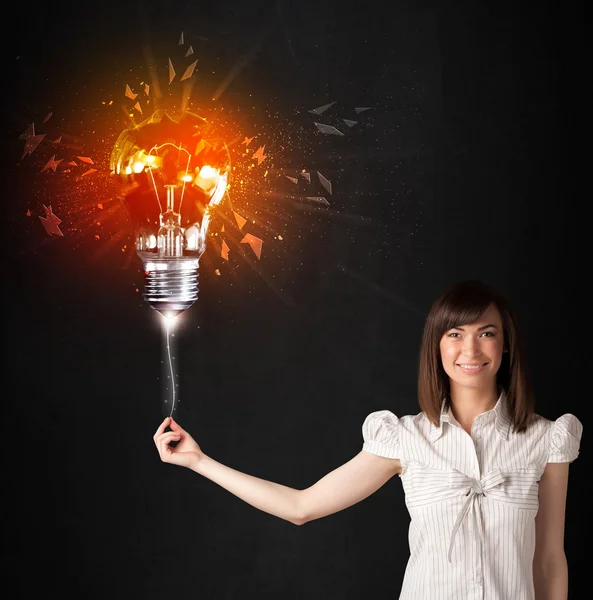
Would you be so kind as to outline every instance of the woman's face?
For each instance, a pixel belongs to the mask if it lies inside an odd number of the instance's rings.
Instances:
[[[445,332],[440,341],[440,351],[442,363],[445,371],[453,384],[464,387],[489,387],[496,383],[496,375],[501,363],[504,345],[502,319],[498,310],[494,305],[490,305],[481,316],[479,320],[473,323],[463,323]]]

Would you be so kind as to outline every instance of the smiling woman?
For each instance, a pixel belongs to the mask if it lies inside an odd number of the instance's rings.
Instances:
[[[526,369],[526,358],[516,321],[504,298],[494,289],[478,281],[456,283],[433,303],[425,324],[419,369],[419,400],[422,413],[398,417],[387,409],[369,413],[362,426],[363,448],[356,456],[306,489],[298,490],[236,471],[205,455],[196,441],[173,418],[163,420],[153,437],[162,461],[192,469],[258,509],[299,525],[339,512],[370,496],[396,474],[401,478],[411,519],[409,536],[410,554],[399,600],[448,600],[454,598],[510,598],[514,600],[565,599],[568,591],[568,569],[564,549],[564,524],[569,464],[578,457],[582,426],[576,416],[567,413],[553,422],[535,414],[531,382]]]
[[[479,386],[483,377],[495,378],[502,360],[503,348],[502,321],[500,313],[495,305],[490,305],[484,312],[479,321],[465,326],[455,326],[445,333],[440,342],[440,350],[442,358],[443,367],[452,385],[457,384],[460,374],[472,376],[474,385]],[[467,385],[471,385],[472,380],[464,378],[458,382]]]
[[[455,283],[434,302],[425,323],[418,376],[420,415],[397,417],[389,411],[378,411],[368,416],[363,427],[365,451],[399,460],[406,501],[412,520],[410,527],[411,557],[407,567],[400,599],[490,598],[567,598],[568,572],[564,548],[564,523],[569,463],[578,456],[582,425],[576,417],[568,413],[553,422],[535,414],[533,392],[523,343],[515,317],[503,296],[496,289],[476,281]]]
[[[526,353],[516,320],[505,298],[496,290],[480,282],[468,281],[455,284],[435,301],[426,320],[420,359],[418,383],[420,407],[431,422],[437,425],[444,400],[455,416],[462,415],[464,429],[470,434],[471,424],[476,416],[494,406],[503,389],[513,413],[513,424],[518,432],[524,431],[534,417],[534,401],[532,385],[528,374]]]

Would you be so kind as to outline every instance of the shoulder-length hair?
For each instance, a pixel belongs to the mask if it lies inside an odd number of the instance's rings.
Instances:
[[[524,432],[534,417],[534,392],[529,375],[525,350],[515,317],[506,300],[497,290],[479,281],[462,281],[452,285],[434,302],[426,319],[420,353],[418,380],[418,391],[420,408],[431,422],[438,427],[440,423],[440,415],[443,401],[450,404],[450,388],[449,379],[443,367],[440,352],[440,342],[443,335],[453,327],[477,321],[490,305],[494,305],[498,310],[502,318],[504,347],[503,359],[497,374],[497,384],[505,393],[508,411],[514,431]]]

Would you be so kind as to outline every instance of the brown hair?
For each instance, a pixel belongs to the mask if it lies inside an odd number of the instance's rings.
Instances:
[[[440,353],[440,341],[445,332],[456,326],[477,321],[490,305],[494,305],[498,310],[502,319],[505,352],[497,375],[497,383],[505,392],[508,404],[509,413],[514,431],[524,432],[534,416],[534,393],[528,373],[526,355],[515,317],[509,307],[505,298],[493,288],[479,281],[462,281],[452,285],[434,302],[426,319],[421,346],[418,379],[418,391],[420,408],[426,416],[435,426],[439,426],[442,401],[450,403],[450,390],[449,379],[442,365]]]

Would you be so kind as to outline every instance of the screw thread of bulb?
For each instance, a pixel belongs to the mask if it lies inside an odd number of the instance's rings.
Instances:
[[[199,258],[193,257],[170,257],[162,258],[154,257],[146,258],[142,257],[145,279],[143,297],[147,304],[156,311],[168,317],[173,317],[186,310],[197,300],[199,288],[198,280],[199,268]]]

